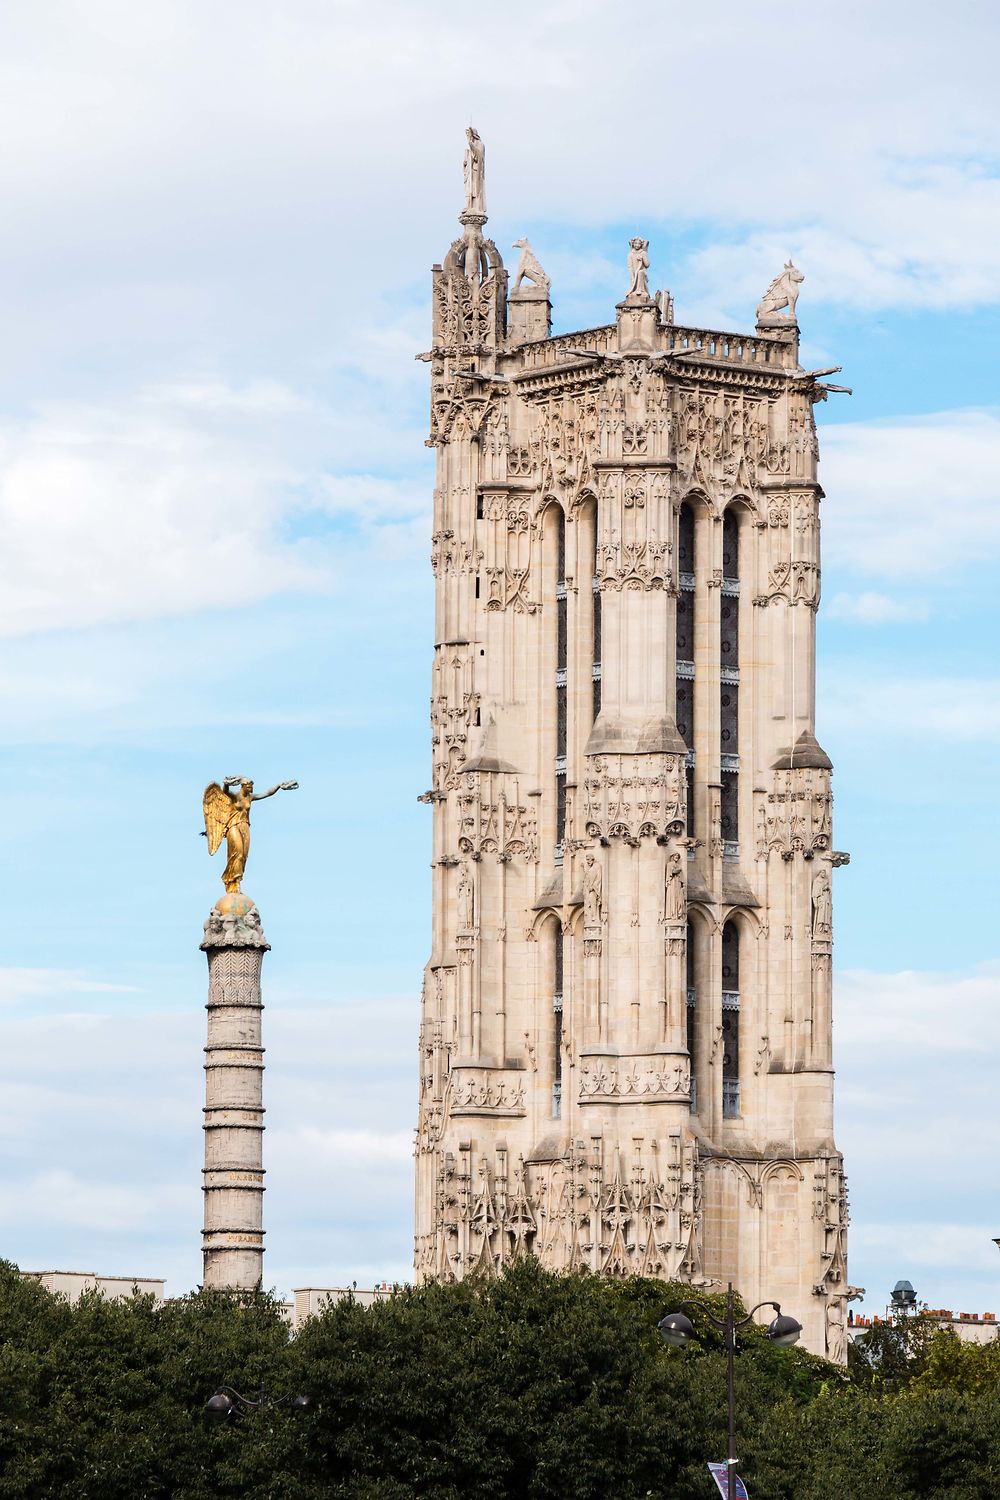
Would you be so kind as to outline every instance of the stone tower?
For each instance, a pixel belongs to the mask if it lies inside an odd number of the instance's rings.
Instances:
[[[483,143],[470,132],[462,234],[433,273],[431,443],[437,451],[432,563],[437,583],[432,687],[433,934],[422,1005],[415,1251],[418,1276],[453,1279],[530,1252],[549,1265],[736,1285],[748,1303],[772,1297],[802,1321],[808,1347],[844,1359],[847,1212],[842,1160],[834,1145],[831,1049],[831,872],[847,858],[832,851],[830,763],[814,736],[814,626],[819,597],[819,489],[813,404],[830,390],[799,366],[795,305],[802,274],[789,263],[764,295],[752,335],[678,326],[669,294],[648,292],[648,243],[633,238],[614,322],[550,337],[549,281],[525,240],[513,290],[495,244],[484,238]]]

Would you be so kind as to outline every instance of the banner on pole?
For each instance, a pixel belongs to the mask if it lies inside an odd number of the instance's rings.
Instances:
[[[707,1465],[720,1493],[724,1500],[729,1500],[728,1479],[729,1463],[708,1463]],[[735,1494],[738,1500],[748,1500],[748,1493],[742,1479],[737,1475],[735,1479]]]

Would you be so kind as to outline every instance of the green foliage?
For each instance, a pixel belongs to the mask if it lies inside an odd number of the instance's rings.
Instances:
[[[284,1500],[599,1500],[712,1500],[705,1462],[726,1454],[726,1373],[721,1338],[700,1312],[692,1313],[699,1339],[683,1352],[665,1347],[655,1330],[659,1317],[693,1295],[690,1288],[651,1281],[552,1275],[526,1259],[497,1280],[404,1290],[366,1310],[349,1298],[309,1321],[294,1340],[273,1297],[199,1293],[157,1308],[148,1297],[113,1303],[92,1295],[71,1308],[0,1262],[0,1500],[22,1497]],[[1000,1358],[992,1347],[978,1348],[914,1325],[904,1341],[880,1333],[847,1375],[803,1351],[776,1349],[754,1325],[741,1334],[736,1364],[740,1467],[755,1500],[917,1500],[968,1500],[993,1488],[1000,1464]],[[204,1402],[222,1384],[254,1396],[263,1385],[272,1396],[305,1392],[315,1401],[307,1415],[272,1406],[218,1429],[204,1419]],[[721,1317],[723,1300],[706,1301]]]
[[[953,1329],[939,1329],[929,1341],[921,1367],[913,1382],[914,1388],[919,1392],[948,1389],[965,1393],[983,1393],[1000,1389],[1000,1341],[995,1337],[985,1345],[961,1341]]]
[[[937,1330],[933,1322],[921,1316],[912,1315],[894,1323],[884,1322],[873,1323],[861,1340],[850,1347],[849,1354],[851,1376],[854,1381],[884,1391],[898,1391],[909,1385],[924,1369],[932,1341]]]

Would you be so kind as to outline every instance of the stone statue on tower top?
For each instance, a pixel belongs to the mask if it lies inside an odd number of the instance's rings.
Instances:
[[[484,223],[486,218],[485,181],[485,146],[477,131],[470,125],[466,132],[468,144],[465,152],[463,165],[465,192],[465,206],[463,216],[480,216]]]

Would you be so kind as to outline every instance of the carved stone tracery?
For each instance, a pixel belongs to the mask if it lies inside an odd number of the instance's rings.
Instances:
[[[597,398],[593,391],[586,391],[577,396],[562,395],[548,399],[539,407],[530,444],[533,472],[539,476],[541,502],[551,495],[557,495],[567,512],[586,489],[593,488],[593,465],[597,427]]]
[[[643,470],[606,472],[603,477],[598,500],[599,536],[597,552],[597,575],[602,589],[673,590],[669,476],[665,474]]]
[[[497,490],[483,492],[483,519],[487,524],[486,575],[486,608],[490,611],[512,609],[516,612],[534,614],[540,606],[530,593],[533,548],[538,544],[533,534],[530,495]]]
[[[820,572],[818,564],[799,558],[779,561],[769,570],[767,592],[756,597],[754,603],[765,605],[780,599],[792,605],[803,603],[814,609],[818,607],[820,600]]]
[[[622,1102],[670,1100],[687,1097],[690,1092],[690,1066],[688,1058],[669,1055],[614,1057],[600,1056],[582,1057],[579,1090],[580,1102]]]
[[[525,1112],[525,1085],[523,1073],[519,1071],[463,1066],[452,1070],[450,1102],[452,1115],[522,1116]]]
[[[800,768],[774,772],[773,789],[758,801],[757,858],[766,858],[769,852],[778,852],[786,862],[798,853],[809,859],[829,849],[831,836],[832,802],[828,772],[820,769]]]
[[[673,1137],[636,1142],[632,1164],[624,1164],[618,1151],[606,1163],[601,1139],[570,1142],[558,1159],[539,1162],[519,1160],[511,1174],[506,1149],[497,1149],[494,1162],[470,1146],[456,1153],[440,1152],[436,1199],[435,1232],[418,1245],[418,1258],[440,1279],[453,1280],[475,1269],[492,1276],[518,1254],[533,1253],[554,1269],[587,1269],[613,1276],[639,1275],[695,1279],[701,1272],[701,1186],[696,1144]]]
[[[590,757],[584,788],[585,825],[588,836],[605,841],[616,837],[635,844],[644,837],[665,838],[683,831],[686,814],[685,775],[683,757],[679,755],[644,755],[640,757],[617,754],[606,754]]]
[[[765,396],[755,397],[739,392],[699,384],[678,391],[678,399],[679,466],[686,483],[713,487],[718,484],[731,488],[742,487],[751,492],[770,478],[791,473],[788,437],[776,429],[779,419],[776,404]]]
[[[500,862],[506,862],[516,855],[521,855],[530,863],[538,860],[536,817],[534,811],[521,800],[517,778],[507,773],[471,771],[462,777],[459,792],[459,850],[477,860],[486,855],[495,855]]]
[[[437,654],[432,670],[431,724],[434,789],[440,793],[457,787],[459,774],[466,758],[468,732],[480,703],[479,695],[473,689],[473,659],[465,648],[444,647]]]

